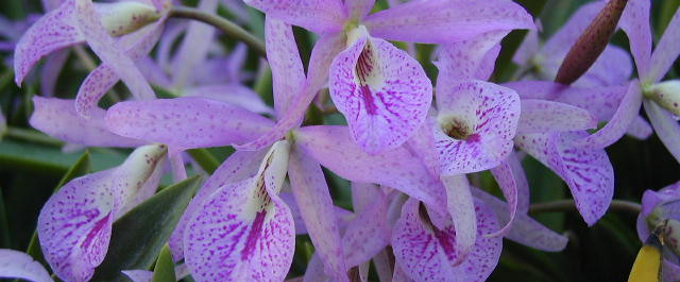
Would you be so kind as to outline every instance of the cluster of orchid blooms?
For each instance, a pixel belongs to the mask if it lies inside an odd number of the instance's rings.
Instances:
[[[134,0],[100,3],[89,0],[43,0],[46,14],[36,19],[20,38],[0,45],[12,49],[16,81],[20,85],[37,62],[46,57],[41,76],[43,97],[35,97],[31,126],[72,145],[137,148],[121,166],[75,178],[53,195],[41,210],[37,230],[42,251],[54,275],[65,282],[88,282],[107,254],[114,221],[155,193],[167,162],[176,182],[187,177],[185,150],[230,145],[236,149],[204,183],[187,208],[168,242],[174,262],[196,281],[285,281],[293,260],[296,234],[308,234],[316,250],[301,281],[366,281],[371,261],[381,281],[485,281],[500,258],[503,237],[543,251],[561,251],[569,240],[529,217],[529,188],[520,160],[529,154],[564,179],[585,222],[592,226],[607,210],[613,198],[614,174],[605,149],[626,134],[642,140],[656,133],[671,154],[680,162],[680,81],[661,81],[680,52],[680,12],[676,12],[654,50],[649,20],[651,0],[628,0],[617,24],[629,38],[631,52],[609,44],[586,73],[570,85],[552,82],[571,48],[612,1],[595,1],[582,6],[554,36],[540,43],[538,22],[521,6],[509,0],[434,0],[392,1],[389,9],[374,11],[374,0],[245,0],[245,4],[265,13],[266,63],[271,70],[273,82],[273,109],[242,82],[253,75],[242,70],[247,47],[239,44],[227,55],[212,43],[215,29],[199,23],[168,25],[174,5],[168,0]],[[74,100],[52,98],[54,84],[71,46],[86,44],[102,61],[82,83]],[[645,193],[638,229],[643,241],[657,224],[680,215],[674,208],[680,198],[680,186],[676,184],[661,191]],[[512,60],[520,66],[515,81],[501,84],[489,82],[504,36],[520,28],[529,32]],[[24,253],[0,249],[0,276],[21,278],[39,282],[53,280],[43,266]],[[321,166],[351,182],[353,211],[334,206]],[[304,120],[308,107],[328,108],[327,95],[347,125],[312,125]],[[437,44],[432,60],[439,71],[433,81],[413,55],[413,43]],[[302,62],[291,26],[298,26],[318,35],[306,67]],[[471,185],[467,175],[489,170],[503,194],[503,200]],[[134,98],[103,109],[97,104],[121,80]],[[680,261],[669,256],[661,269],[666,282],[680,279]],[[158,99],[151,85],[172,89],[182,97]],[[125,271],[134,281],[150,281],[152,273],[145,270]],[[217,0],[201,0],[198,9],[214,14]],[[240,15],[244,3],[229,3]],[[643,105],[651,125],[639,113]],[[401,50],[394,41],[407,42]],[[172,46],[183,35],[179,48]]]

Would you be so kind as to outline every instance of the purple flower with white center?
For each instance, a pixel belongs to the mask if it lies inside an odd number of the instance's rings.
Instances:
[[[355,0],[351,1],[325,0],[277,2],[254,0],[245,1],[270,16],[321,34],[322,34],[313,51],[304,95],[294,100],[293,109],[286,118],[282,118],[273,132],[253,142],[239,146],[244,149],[256,149],[268,145],[273,137],[279,138],[295,125],[317,92],[323,85],[327,78],[331,96],[340,112],[344,114],[355,141],[366,151],[372,154],[384,152],[402,145],[422,125],[431,101],[431,85],[421,66],[404,52],[396,48],[383,39],[425,43],[441,43],[467,39],[489,31],[522,28],[533,28],[531,17],[521,7],[510,1],[451,1],[435,0],[413,1],[371,15],[367,15],[375,2],[370,0]]]
[[[113,222],[135,206],[154,194],[163,171],[163,163],[168,149],[163,145],[148,145],[136,149],[121,166],[80,177],[69,182],[51,197],[40,212],[37,230],[43,254],[56,275],[62,280],[70,282],[86,282],[92,277],[94,270],[103,260],[107,252]]]

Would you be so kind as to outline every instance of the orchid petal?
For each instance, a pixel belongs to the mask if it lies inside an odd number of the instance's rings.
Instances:
[[[651,126],[645,119],[638,115],[633,120],[629,126],[626,133],[631,136],[640,140],[646,140],[654,132]]]
[[[441,166],[439,160],[439,153],[435,146],[436,142],[435,138],[434,129],[438,126],[436,120],[432,117],[428,117],[418,131],[407,141],[406,146],[413,155],[417,156],[426,167],[433,177],[438,177],[441,173]]]
[[[67,100],[55,98],[45,98],[36,96],[33,98],[34,106],[34,111],[29,122],[35,128],[53,137],[64,141],[88,146],[103,147],[135,147],[145,144],[140,140],[128,138],[113,133],[106,129],[104,122],[105,111],[100,108],[96,108],[92,113],[92,118],[88,120],[83,119],[75,110],[74,104],[74,100]]]
[[[652,43],[650,21],[650,9],[651,1],[647,0],[629,0],[620,19],[619,24],[622,29],[628,36],[631,52],[635,61],[638,71],[639,78],[648,78],[649,74]]]
[[[52,282],[53,280],[43,266],[26,253],[8,249],[0,249],[0,277],[5,278],[15,278],[32,281],[33,282]]]
[[[455,243],[453,253],[448,254],[451,265],[457,265],[463,262],[474,249],[477,235],[477,226],[474,201],[467,178],[464,174],[455,175],[441,178],[446,191],[447,205],[448,214],[451,216],[455,233]],[[441,224],[434,223],[434,228],[444,228],[445,224]],[[435,222],[432,216],[430,216],[432,222]]]
[[[391,227],[387,222],[388,198],[383,194],[374,198],[372,203],[364,209],[358,212],[356,218],[350,222],[342,238],[342,243],[347,265],[349,267],[354,267],[370,261],[371,258],[376,255],[390,243],[391,233]]]
[[[267,53],[267,58],[272,71],[274,103],[278,117],[283,117],[292,105],[292,98],[303,90],[304,84],[306,79],[302,63],[291,25],[267,16],[265,22],[265,34]]]
[[[530,191],[528,181],[524,169],[521,164],[520,159],[517,152],[513,152],[507,157],[505,161],[509,166],[511,170],[514,181],[517,188],[518,197],[517,202],[517,209],[519,213],[527,213],[529,209],[530,203]]]
[[[85,40],[78,29],[74,27],[73,18],[75,12],[73,0],[63,2],[56,10],[50,11],[42,17],[26,31],[17,44],[15,49],[14,60],[15,81],[19,86],[34,64],[44,56],[59,49],[77,44]]]
[[[172,75],[174,79],[174,87],[181,88],[187,85],[192,85],[195,71],[206,58],[211,44],[205,44],[212,41],[216,30],[214,27],[198,22],[190,22],[183,40],[178,48],[173,64]],[[218,0],[203,0],[199,2],[197,9],[206,14],[217,14]]]
[[[663,259],[663,264],[661,268],[661,273],[662,281],[676,281],[680,280],[680,266],[675,262],[667,259]]]
[[[531,61],[534,57],[539,52],[540,48],[540,40],[537,30],[530,30],[525,36],[521,44],[516,51],[512,58],[512,62],[520,66],[524,66],[532,63]]]
[[[288,193],[280,193],[279,197],[284,201],[291,211],[292,216],[294,221],[296,235],[304,234],[308,234],[306,226],[299,207],[292,193],[286,192]],[[290,187],[287,188],[290,189]]]
[[[348,268],[344,257],[340,233],[335,216],[333,201],[320,166],[303,151],[297,148],[292,151],[289,164],[289,174],[292,190],[311,239],[321,259],[324,263],[326,274],[338,281],[349,281],[346,272]]]
[[[649,81],[656,82],[660,81],[665,75],[676,60],[680,54],[680,48],[678,48],[677,43],[680,42],[680,10],[678,10],[668,24],[651,57],[651,65],[650,70],[645,82]]]
[[[461,81],[455,82],[439,81],[437,90],[438,118],[442,128],[435,128],[436,147],[440,155],[440,162],[443,174],[448,175],[481,171],[497,166],[512,150],[512,141],[520,116],[520,100],[514,90],[490,83],[479,81]]]
[[[355,212],[359,213],[369,207],[374,203],[375,203],[376,199],[380,199],[385,196],[384,192],[380,190],[378,186],[372,183],[352,182],[351,185],[352,207]]]
[[[310,259],[307,266],[302,282],[327,282],[328,278],[324,271],[324,265],[318,253],[314,253]]]
[[[643,102],[645,110],[656,133],[659,138],[665,146],[668,151],[673,155],[678,162],[680,162],[680,123],[673,118],[670,113],[669,113],[653,102],[645,99]]]
[[[520,29],[535,29],[531,15],[519,5],[511,1],[497,0],[430,0],[428,1],[412,1],[378,12],[367,17],[363,22],[367,27],[372,35],[389,40],[424,43],[444,43],[465,40],[490,31]]]
[[[120,271],[128,277],[128,278],[134,282],[151,282],[153,277],[153,273],[152,271],[144,270],[122,270],[124,271]]]
[[[586,73],[583,76],[573,83],[574,86],[585,87],[597,87],[621,85],[626,83],[630,77],[633,71],[633,63],[628,52],[620,47],[608,45]]]
[[[463,262],[457,265],[451,263],[457,260],[457,251],[454,247],[457,239],[457,232],[451,224],[447,225],[445,229],[438,229],[425,221],[418,202],[410,199],[403,207],[402,216],[396,224],[392,238],[396,265],[412,279],[418,281],[485,281],[495,267],[498,261],[502,247],[502,239],[498,237],[494,238],[482,236],[486,233],[490,233],[498,228],[493,212],[480,202],[475,202],[475,209],[477,213],[477,240],[472,251]]]
[[[548,60],[558,60],[561,62],[565,58],[571,47],[577,40],[604,6],[605,5],[604,1],[595,1],[581,6],[557,32],[547,40],[542,51],[542,55]]]
[[[519,195],[518,188],[518,184],[514,177],[513,170],[509,163],[504,161],[498,166],[490,170],[492,174],[503,194],[508,204],[509,212],[509,218],[506,224],[500,229],[488,236],[503,236],[507,234],[512,227],[518,208]]]
[[[638,115],[642,102],[642,96],[640,92],[640,85],[636,80],[630,83],[629,88],[626,94],[609,122],[605,126],[594,133],[584,138],[574,140],[570,145],[576,147],[586,150],[593,150],[605,148],[614,143],[622,137],[630,126],[632,122]]]
[[[553,100],[560,96],[559,94],[563,91],[570,88],[567,86],[549,81],[516,81],[512,82],[508,82],[501,85],[515,90],[522,99]]]
[[[431,84],[419,63],[405,52],[396,48],[385,40],[363,37],[338,55],[334,60],[329,71],[329,86],[330,94],[339,111],[344,115],[355,140],[366,151],[371,154],[381,153],[402,145],[421,125],[429,108],[432,97],[432,89]]]
[[[184,238],[186,261],[194,279],[200,282],[215,281],[283,281],[292,262],[295,238],[293,219],[290,211],[283,201],[277,196],[285,177],[288,155],[288,146],[285,142],[274,145],[263,161],[256,176],[234,183],[229,183],[221,187],[207,198],[192,216],[187,226]]]
[[[395,282],[414,282],[416,281],[412,279],[402,270],[403,269],[396,264],[395,263],[393,277],[390,281]]]
[[[154,174],[158,166],[162,167],[162,161],[167,151],[165,147],[160,145],[149,145],[136,149],[122,165],[112,169],[91,174],[72,180],[52,196],[43,207],[39,216],[37,229],[43,254],[57,276],[65,281],[83,282],[89,280],[94,273],[94,269],[102,262],[107,252],[113,221],[124,213],[125,206],[139,198],[138,193],[143,190],[145,184]]]
[[[189,88],[184,91],[186,96],[197,96],[235,105],[243,108],[254,113],[263,114],[273,114],[274,112],[272,108],[266,104],[264,102],[260,96],[251,89],[240,84],[232,83],[233,84],[203,85]]]
[[[346,17],[345,9],[341,0],[294,0],[280,1],[258,0],[244,0],[245,3],[255,8],[272,17],[294,25],[300,26],[311,31],[321,34],[323,33],[336,32],[342,30]]]
[[[185,149],[229,145],[235,143],[249,141],[259,136],[271,128],[272,122],[267,118],[257,115],[239,107],[217,101],[193,97],[171,99],[162,99],[146,101],[131,101],[119,102],[108,110],[105,118],[107,126],[112,132],[124,136],[144,140],[163,143]]]
[[[439,60],[436,64],[440,72],[440,77],[446,76],[450,80],[459,80],[474,79],[487,80],[493,71],[498,53],[495,48],[500,42],[510,31],[492,31],[494,32],[485,33],[471,39],[452,43],[451,44],[443,45],[438,56]],[[491,59],[485,59],[487,54],[491,54]]]
[[[582,138],[586,133],[576,133],[562,137],[556,134],[536,134],[518,135],[515,139],[515,144],[551,169],[565,181],[570,189],[578,209],[587,224],[592,225],[605,213],[613,197],[614,182],[612,166],[604,150],[587,150],[570,147],[569,142],[577,138]]]
[[[311,54],[307,80],[304,89],[297,94],[290,103],[290,107],[285,116],[279,118],[278,122],[273,129],[255,140],[241,145],[235,145],[235,148],[242,150],[258,150],[267,146],[281,138],[291,129],[299,125],[304,114],[319,90],[326,82],[328,77],[327,71],[334,57],[341,51],[346,39],[343,33],[337,33],[321,37],[315,44]]]
[[[392,271],[388,250],[384,249],[376,255],[373,259],[374,266],[378,276],[378,281],[392,281]]]
[[[445,214],[444,205],[442,197],[444,192],[441,184],[437,185],[438,180],[432,178],[424,166],[418,162],[412,162],[413,155],[401,146],[397,148],[382,154],[372,155],[367,154],[353,142],[346,127],[342,126],[311,126],[298,129],[294,134],[295,142],[313,158],[332,171],[342,177],[351,181],[381,184],[399,190],[412,197],[424,202],[430,207],[439,208],[438,212]]]
[[[525,214],[525,212],[521,212],[516,214],[514,221],[505,237],[511,240],[524,245],[541,250],[555,252],[562,251],[566,246],[568,242],[568,238],[557,233],[549,229]],[[507,212],[508,208],[507,204],[501,200],[487,193],[480,189],[475,188],[472,191],[475,197],[481,200],[491,208],[493,209],[498,219],[500,224],[505,224],[511,221]]]
[[[150,86],[134,63],[132,59],[126,55],[120,47],[107,32],[91,0],[75,0],[75,25],[79,31],[83,36],[92,50],[102,59],[103,63],[110,66],[126,85],[137,99],[152,99],[156,97]]]
[[[216,169],[212,175],[203,185],[196,195],[188,205],[184,213],[180,219],[168,242],[174,261],[180,261],[184,256],[184,247],[183,242],[186,231],[186,227],[193,214],[197,212],[208,197],[226,184],[239,182],[251,177],[254,177],[257,172],[259,166],[267,151],[263,150],[255,152],[237,151],[231,155]]]
[[[350,19],[361,19],[365,17],[371,10],[375,4],[375,0],[345,0],[344,3],[347,13]]]
[[[50,55],[44,65],[43,68],[40,84],[40,91],[41,95],[48,97],[53,97],[55,94],[55,87],[61,70],[65,64],[68,58],[69,54],[69,50],[59,50]]]
[[[544,100],[534,100],[528,99],[520,101],[522,110],[517,129],[517,134],[536,133],[545,133],[555,131],[575,131],[597,128],[597,119],[586,110],[566,104]]]

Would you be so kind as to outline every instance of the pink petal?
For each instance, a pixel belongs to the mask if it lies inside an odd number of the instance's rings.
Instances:
[[[666,111],[653,102],[645,99],[643,102],[645,110],[656,133],[659,138],[665,146],[668,151],[680,162],[680,124]]]
[[[547,40],[542,51],[542,55],[548,60],[555,59],[562,61],[572,46],[583,32],[604,6],[604,1],[595,1],[581,6],[557,32]]]
[[[512,150],[512,141],[520,116],[520,103],[518,95],[511,89],[485,82],[477,81],[457,82],[439,81],[437,90],[438,118],[441,128],[435,128],[435,134],[436,146],[439,151],[443,174],[448,175],[481,171],[497,166]],[[461,139],[456,139],[448,135],[453,130],[466,136]]]
[[[631,76],[633,69],[633,63],[628,52],[622,48],[609,44],[595,62],[585,74],[575,82],[573,84],[574,86],[585,87],[612,86],[625,84]]]
[[[343,248],[335,214],[333,202],[327,184],[320,166],[303,151],[297,148],[292,151],[289,163],[289,174],[292,190],[311,239],[319,255],[325,266],[325,273],[338,281],[349,281],[346,273],[348,269],[343,254]]]
[[[605,126],[594,133],[586,137],[573,140],[571,146],[577,147],[586,150],[593,150],[605,148],[619,140],[626,132],[634,119],[638,116],[642,102],[642,96],[639,83],[636,79],[630,84],[627,92],[611,119]]]
[[[342,243],[346,259],[347,267],[353,267],[368,262],[390,243],[391,233],[391,228],[387,221],[387,213],[390,199],[383,194],[378,194],[370,204],[360,211],[357,212],[357,216],[350,222],[342,238]]]
[[[375,4],[375,0],[345,0],[344,3],[347,12],[346,13],[350,19],[354,19],[358,20],[364,18],[371,10]]]
[[[640,116],[638,116],[633,119],[627,130],[627,134],[631,136],[640,140],[646,140],[653,132],[651,125],[643,118]]]
[[[342,126],[312,126],[301,128],[295,132],[294,137],[296,143],[318,162],[340,176],[351,181],[381,184],[399,190],[412,197],[424,202],[430,207],[438,208],[438,212],[445,213],[443,198],[443,189],[438,179],[433,179],[421,163],[412,161],[414,156],[404,148],[400,147],[382,154],[372,155],[367,154],[353,142],[346,127]]]
[[[518,134],[534,133],[544,133],[556,131],[575,131],[597,128],[597,119],[584,109],[566,104],[544,100],[537,100],[527,99],[521,101],[521,105],[522,110],[518,124],[517,131]]]
[[[680,267],[677,263],[672,261],[668,259],[664,259],[663,264],[661,268],[662,275],[662,281],[676,281],[680,280]]]
[[[512,58],[512,62],[520,66],[524,66],[530,63],[530,62],[539,51],[540,47],[540,40],[537,30],[530,30],[525,36],[523,41],[516,51]]]
[[[474,201],[472,196],[467,178],[464,174],[455,175],[441,178],[446,191],[447,205],[448,214],[451,216],[455,233],[455,245],[453,246],[453,253],[447,254],[452,257],[448,261],[453,265],[457,265],[463,262],[474,249],[477,235],[477,227]],[[436,222],[432,228],[444,228],[444,225],[438,227]]]
[[[60,50],[55,52],[48,57],[43,67],[40,84],[40,91],[41,95],[48,97],[53,97],[55,94],[57,80],[62,69],[66,63],[69,55],[69,50]]]
[[[104,63],[110,66],[126,85],[137,99],[152,99],[156,97],[150,86],[134,63],[132,59],[125,54],[123,50],[106,31],[101,21],[101,16],[97,13],[91,0],[75,0],[75,25],[83,36],[90,47]]]
[[[265,23],[265,34],[267,53],[267,58],[272,71],[274,103],[278,117],[284,117],[286,113],[292,105],[293,97],[303,90],[306,78],[296,42],[290,25],[267,16]]]
[[[279,120],[272,130],[269,131],[255,140],[247,143],[234,146],[240,150],[258,150],[271,144],[285,135],[291,129],[299,125],[304,114],[319,90],[323,87],[327,80],[327,71],[333,59],[343,48],[346,40],[345,36],[341,33],[336,33],[323,36],[315,43],[311,56],[307,80],[304,89],[295,96],[291,102],[290,110],[283,117],[279,117]]]
[[[488,33],[482,34],[473,38],[445,45],[440,50],[437,66],[440,72],[439,77],[445,77],[449,80],[457,80],[474,79],[487,80],[493,71],[495,64],[496,57],[499,50],[495,48],[500,44],[500,42],[510,31],[494,31]],[[484,60],[490,53],[492,58]]]
[[[52,282],[53,280],[43,266],[26,253],[8,249],[0,249],[0,277],[5,278],[16,278],[24,280],[28,280],[34,282]]]
[[[203,85],[184,89],[184,96],[196,96],[210,99],[238,106],[254,113],[263,114],[273,114],[274,112],[272,108],[266,104],[264,102],[260,96],[251,89],[240,84],[233,83],[231,84]]]
[[[291,211],[292,216],[294,221],[296,235],[308,234],[307,228],[306,228],[304,220],[300,211],[300,209],[295,199],[293,194],[289,192],[285,193],[282,193],[278,196],[284,201]],[[290,190],[290,187],[287,188]]]
[[[120,271],[128,277],[128,278],[134,282],[151,282],[153,277],[153,273],[152,271],[144,270],[122,270],[124,271]]]
[[[439,229],[424,221],[417,201],[409,200],[403,207],[402,216],[396,224],[392,238],[392,243],[397,266],[411,278],[416,281],[485,281],[497,264],[502,248],[502,239],[486,237],[483,235],[494,231],[499,227],[492,211],[480,202],[475,202],[475,209],[477,213],[477,239],[473,251],[458,266],[451,263],[456,260],[456,231],[450,223],[445,229]]]
[[[631,52],[637,66],[639,78],[648,78],[649,76],[652,41],[650,23],[650,0],[629,0],[620,19],[619,25],[628,36]]]
[[[406,143],[406,147],[409,151],[420,159],[420,160],[426,167],[432,176],[436,178],[441,174],[441,166],[439,160],[439,153],[435,145],[436,144],[435,137],[435,128],[438,128],[437,122],[434,117],[428,117],[420,128]]]
[[[37,229],[43,254],[57,276],[64,281],[84,282],[91,278],[95,269],[103,260],[107,252],[113,221],[122,215],[127,204],[138,199],[137,195],[154,174],[158,165],[162,167],[162,159],[168,150],[162,145],[149,145],[136,149],[121,166],[76,178],[68,183],[52,196],[43,207],[39,216]]]
[[[385,193],[376,185],[371,183],[353,182],[352,181],[351,186],[352,205],[353,209],[356,213],[359,213],[370,207],[377,199],[381,199],[385,197]]]
[[[405,52],[396,48],[385,40],[363,37],[336,56],[329,71],[329,86],[330,94],[339,111],[346,117],[350,129],[356,142],[366,151],[371,154],[384,152],[402,145],[421,125],[429,108],[432,97],[432,89],[431,84],[419,63]]]
[[[561,251],[565,248],[568,242],[568,238],[553,231],[544,226],[530,217],[524,211],[516,214],[514,221],[505,237],[506,238],[521,244],[544,251],[556,252]],[[475,197],[483,201],[495,212],[500,224],[507,224],[510,220],[507,210],[509,208],[505,202],[487,193],[480,189],[476,188],[472,190]]]
[[[549,100],[553,100],[560,96],[559,94],[563,91],[569,89],[567,86],[549,81],[517,81],[513,82],[508,82],[501,85],[515,90],[522,99],[530,99]]]
[[[192,216],[188,224],[184,238],[186,261],[194,279],[200,282],[215,281],[282,281],[286,276],[292,262],[295,240],[293,219],[290,211],[283,201],[277,196],[285,177],[288,154],[287,147],[276,146],[265,158],[256,176],[234,183],[227,183],[209,196]]]
[[[309,30],[320,34],[341,31],[347,16],[343,4],[341,0],[295,0],[279,1],[257,0],[244,0],[245,3],[255,8],[272,17],[294,25],[300,26]]]
[[[680,42],[680,11],[676,11],[676,12],[671,20],[668,24],[651,57],[651,65],[649,75],[645,78],[645,82],[658,82],[663,78],[680,54],[680,48],[678,48],[678,42]]]
[[[196,68],[202,68],[203,63],[207,57],[213,39],[216,32],[215,28],[200,22],[192,21],[189,24],[183,39],[178,48],[173,62],[172,75],[174,82],[173,86],[180,89],[187,85],[193,84],[196,76]],[[206,14],[217,14],[218,0],[204,0],[199,2],[197,9]]]
[[[593,225],[606,211],[612,199],[614,186],[613,169],[605,151],[601,150],[586,150],[569,147],[568,142],[576,138],[584,138],[584,133],[561,136],[557,134],[536,134],[518,135],[515,139],[515,144],[551,169],[565,181],[570,189],[578,210],[588,225]]]
[[[510,167],[515,184],[517,188],[518,197],[517,202],[517,210],[521,213],[527,213],[529,208],[530,202],[530,191],[526,175],[519,158],[517,152],[513,152],[506,158],[505,163]]]
[[[14,55],[14,61],[15,81],[19,86],[34,64],[44,56],[59,49],[77,44],[85,40],[83,36],[78,29],[74,27],[73,17],[75,12],[73,0],[69,0],[61,4],[58,9],[49,12],[42,17],[26,31],[17,44]]]
[[[518,184],[515,180],[514,176],[513,169],[508,162],[503,162],[498,166],[490,170],[492,174],[503,194],[508,204],[509,214],[509,218],[506,224],[501,229],[488,236],[503,236],[509,232],[512,227],[513,222],[517,213],[519,197]]]
[[[117,103],[106,112],[106,124],[109,130],[123,136],[155,142],[163,143],[185,149],[205,147],[223,146],[252,140],[269,130],[273,124],[269,119],[255,114],[236,106],[212,100],[194,97],[171,99],[162,99],[146,101],[129,101]]]
[[[373,36],[390,40],[424,43],[444,43],[464,40],[490,31],[520,29],[531,29],[535,27],[531,16],[520,6],[514,2],[501,0],[431,0],[429,1],[411,1],[368,16],[363,22]]]
[[[136,147],[144,144],[143,141],[120,136],[111,132],[105,127],[104,120],[105,111],[100,108],[93,109],[92,118],[88,120],[81,118],[79,114],[75,112],[74,100],[67,100],[55,98],[43,98],[36,95],[33,99],[34,105],[34,110],[29,123],[35,128],[53,137],[67,142],[98,147]]]
[[[374,255],[373,261],[375,269],[377,273],[379,280],[377,281],[392,281],[392,269],[390,260],[387,250],[383,250],[375,256]]]
[[[588,110],[592,114],[600,121],[607,121],[611,119],[618,109],[622,101],[630,89],[631,85],[617,85],[617,86],[590,88],[571,87],[564,90],[554,101],[564,103],[584,109]]]

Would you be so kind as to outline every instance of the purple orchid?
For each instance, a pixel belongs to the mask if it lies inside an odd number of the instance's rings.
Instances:
[[[13,250],[5,249],[0,249],[0,277],[5,278],[15,278],[27,280],[33,282],[53,282],[53,280],[43,266],[32,257],[25,253]]]
[[[270,16],[323,35],[315,45],[312,55],[309,74],[304,90],[305,94],[294,100],[292,109],[286,118],[282,118],[272,132],[239,148],[252,150],[271,144],[271,140],[282,137],[300,118],[318,90],[322,87],[327,77],[331,96],[337,107],[345,116],[354,139],[367,152],[377,154],[400,146],[415,133],[424,120],[431,101],[431,85],[420,65],[403,51],[397,49],[384,39],[426,43],[443,43],[467,39],[479,34],[496,30],[509,30],[517,28],[533,28],[531,17],[521,7],[510,1],[443,1],[439,0],[413,1],[370,15],[374,1],[341,1],[337,0],[277,2],[254,0],[245,1]]]

